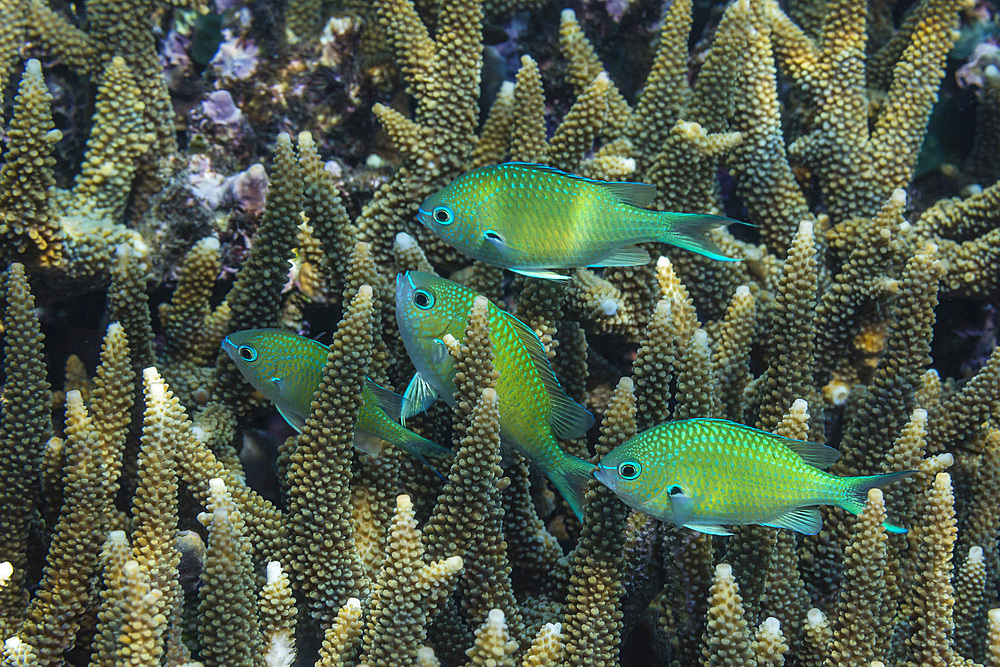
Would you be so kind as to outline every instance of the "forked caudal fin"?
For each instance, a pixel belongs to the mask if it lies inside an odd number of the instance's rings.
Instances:
[[[660,214],[666,223],[659,241],[683,248],[712,259],[723,261],[738,261],[741,259],[727,256],[707,234],[710,230],[726,225],[741,222],[721,216],[703,214],[665,213]]]
[[[861,514],[867,502],[868,491],[873,488],[881,488],[887,485],[905,478],[915,473],[917,471],[904,471],[893,473],[869,476],[863,476],[846,478],[847,488],[846,496],[839,505],[850,513],[857,515]],[[900,534],[906,533],[908,529],[892,524],[887,521],[883,525],[887,532]]]
[[[592,474],[595,468],[594,464],[571,455],[566,454],[556,466],[547,471],[549,478],[560,493],[570,506],[578,518],[582,519],[582,509],[584,501],[584,491],[589,480],[593,479]]]

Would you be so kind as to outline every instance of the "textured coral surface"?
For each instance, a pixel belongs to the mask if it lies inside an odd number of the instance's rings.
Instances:
[[[212,0],[0,0],[0,95],[4,95],[0,211],[3,364],[0,406],[0,665],[275,666],[299,665],[670,666],[1000,665],[1000,353],[996,352],[1000,290],[1000,38],[996,0],[516,0]],[[636,513],[595,480],[587,485],[581,520],[528,459],[501,442],[501,402],[485,299],[465,314],[463,338],[444,341],[456,369],[454,409],[440,401],[406,425],[454,453],[422,463],[389,446],[376,457],[353,447],[364,378],[401,393],[414,373],[395,318],[395,275],[406,270],[433,272],[471,287],[535,331],[565,392],[595,414],[590,433],[558,443],[567,452],[593,462],[636,433],[670,419],[723,418],[836,448],[840,476],[917,471],[884,491],[872,490],[859,516],[826,506],[817,536],[750,524],[715,538]],[[578,269],[562,284],[520,276],[466,258],[415,221],[422,200],[467,170],[510,160],[546,163],[589,178],[655,184],[654,209],[727,215],[747,223],[712,232],[715,243],[740,262],[717,262],[671,246],[648,243],[649,265]],[[289,429],[219,347],[229,332],[283,326],[329,346],[320,384],[300,433]],[[886,520],[910,530],[888,535]]]

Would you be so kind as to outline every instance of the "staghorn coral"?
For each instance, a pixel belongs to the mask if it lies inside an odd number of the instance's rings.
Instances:
[[[617,663],[622,628],[621,613],[617,608],[623,593],[620,577],[624,560],[623,546],[616,536],[624,529],[625,510],[609,490],[592,482],[586,494],[584,523],[579,542],[570,556],[570,577],[567,595],[566,615],[564,619],[566,663],[573,665],[613,665]],[[635,401],[632,381],[624,377],[619,383],[601,426],[601,435],[595,455],[598,459],[635,434]]]
[[[463,565],[462,557],[454,556],[423,564],[424,547],[413,514],[413,507],[408,497],[404,495],[398,498],[390,533],[389,546],[390,554],[374,585],[369,619],[362,637],[361,663],[382,664],[402,656],[415,657],[423,638],[428,617],[449,594]]]
[[[0,66],[42,51],[60,58],[28,66],[8,129],[2,216],[51,240],[52,259],[40,260],[38,245],[3,241],[6,257],[27,263],[7,272],[3,412],[5,475],[0,598],[5,664],[213,663],[218,613],[260,629],[232,637],[230,664],[393,664],[396,654],[421,664],[766,664],[821,665],[844,652],[865,663],[967,665],[996,659],[996,545],[997,391],[1000,354],[992,354],[997,185],[982,146],[968,163],[916,169],[919,146],[949,141],[927,122],[955,25],[975,25],[954,0],[916,1],[894,29],[886,3],[816,2],[731,2],[706,14],[693,2],[636,3],[621,20],[605,21],[615,2],[513,18],[504,2],[379,0],[374,9],[335,11],[321,38],[307,30],[241,81],[217,66],[161,76],[153,48],[167,62],[195,56],[194,14],[172,12],[168,3],[46,3],[34,0],[0,27]],[[842,451],[841,472],[920,471],[885,491],[887,514],[913,531],[885,540],[872,509],[858,520],[830,510],[818,537],[753,528],[725,541],[631,517],[602,487],[579,525],[519,456],[501,460],[493,408],[480,399],[492,380],[484,349],[455,350],[464,375],[457,412],[437,404],[410,425],[440,443],[455,442],[458,485],[443,488],[427,469],[389,451],[372,460],[350,448],[359,387],[365,374],[400,390],[412,371],[393,321],[391,282],[397,269],[429,270],[471,284],[536,329],[565,388],[609,424],[621,418],[620,377],[633,376],[639,428],[670,418],[721,416],[832,444]],[[424,197],[465,169],[510,158],[545,159],[589,177],[642,180],[658,186],[657,208],[727,212],[759,226],[716,235],[726,252],[745,261],[721,264],[669,249],[656,266],[577,272],[566,286],[514,278],[455,255],[411,220]],[[321,338],[341,321],[307,432],[290,438],[218,358],[218,343],[229,330],[283,323]],[[271,187],[261,221],[236,191],[181,225],[196,197],[158,166],[206,155],[215,170],[261,184],[259,161],[274,149]],[[218,2],[227,56],[281,43],[285,26],[264,4]],[[193,520],[220,478],[243,528],[236,556]],[[226,563],[237,581],[217,609],[199,609],[196,581],[222,574]],[[242,120],[212,133],[200,102],[227,97]],[[595,432],[562,446],[587,458],[613,444]],[[157,367],[164,390],[137,394],[135,369]],[[501,65],[482,59],[484,36],[502,30]],[[988,132],[990,90],[963,103],[981,107],[978,133]],[[369,59],[380,43],[394,51],[399,74]],[[27,294],[28,278],[39,297],[43,345]],[[949,465],[955,487],[948,494],[934,476]],[[73,97],[83,72],[97,96]],[[288,577],[257,578],[275,560]],[[48,424],[69,405],[70,427]],[[808,243],[793,232],[805,220],[813,228]],[[418,518],[423,526],[423,556],[413,542]],[[50,400],[45,382],[62,382],[65,389]],[[316,69],[316,58],[336,58],[337,68]],[[807,276],[807,290],[789,284],[796,272]],[[301,603],[291,631],[291,598]]]
[[[865,510],[855,527],[851,542],[847,548],[844,561],[845,579],[838,604],[827,664],[834,665],[844,662],[862,664],[886,653],[889,637],[885,631],[895,610],[887,609],[886,574],[887,565],[886,536],[883,526],[886,516],[881,490],[874,489],[869,492]]]
[[[3,195],[0,199],[0,211],[3,217],[0,232],[4,238],[4,256],[7,263],[19,255],[27,255],[30,260],[46,264],[59,263],[62,247],[63,233],[49,216],[48,197],[55,184],[52,170],[55,160],[50,154],[50,146],[61,139],[61,132],[55,129],[50,113],[51,96],[44,84],[40,63],[35,59],[26,65],[15,101],[14,117],[9,129],[10,147],[5,155],[4,167],[0,174]]]
[[[2,174],[5,194],[0,206],[3,218],[3,252],[7,260],[22,257],[53,282],[64,287],[81,280],[84,285],[105,279],[117,245],[124,243],[134,246],[141,255],[149,248],[137,232],[126,228],[121,222],[137,158],[147,150],[151,136],[141,118],[144,103],[132,73],[122,58],[112,58],[101,73],[97,111],[83,164],[71,190],[54,188],[52,145],[62,138],[59,130],[54,129],[40,66],[36,60],[29,61],[22,78],[22,89],[17,98],[18,109],[12,128],[12,142]]]
[[[208,527],[209,538],[202,570],[202,584],[199,590],[199,634],[202,658],[207,665],[230,665],[249,666],[259,664],[262,647],[257,615],[254,606],[254,572],[249,550],[246,546],[245,524],[226,489],[224,481],[217,478],[209,481],[210,495],[205,513],[199,515],[199,520]]]
[[[743,615],[743,607],[731,566],[721,562],[715,569],[714,579],[710,593],[705,645],[702,663],[705,667],[731,667],[754,664],[755,661],[751,653],[749,629]]]
[[[10,265],[4,275],[4,406],[0,430],[3,445],[0,449],[0,503],[5,509],[0,515],[0,554],[9,569],[4,586],[0,590],[0,631],[5,635],[12,635],[24,617],[24,609],[27,599],[25,575],[29,557],[27,540],[28,524],[38,502],[38,481],[42,450],[52,427],[49,410],[51,399],[45,373],[43,339],[34,309],[34,299],[28,287],[23,265],[15,263]]]

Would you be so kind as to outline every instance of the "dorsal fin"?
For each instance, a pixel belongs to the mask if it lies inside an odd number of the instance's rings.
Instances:
[[[365,382],[365,389],[370,392],[377,402],[379,407],[384,410],[391,420],[395,421],[399,421],[402,410],[403,401],[403,397],[395,393],[380,386],[370,379],[366,377]]]
[[[566,395],[553,372],[543,345],[534,332],[517,318],[501,310],[496,310],[508,320],[518,334],[520,340],[527,350],[550,398],[549,423],[554,435],[558,438],[569,439],[581,436],[593,426],[594,419],[590,412]]]
[[[808,464],[820,469],[826,469],[833,465],[839,457],[839,451],[828,446],[822,444],[811,442],[794,440],[775,435],[783,444],[796,453]]]
[[[763,434],[785,446],[797,454],[806,463],[820,469],[828,469],[840,456],[839,451],[829,446],[818,443],[787,438],[780,435],[728,420],[712,418],[705,418],[700,421],[725,424],[745,430]]]
[[[522,162],[509,162],[508,164],[530,169],[557,174],[568,178],[583,181],[601,186],[607,190],[622,203],[642,208],[648,208],[656,195],[656,187],[645,183],[633,182],[612,182],[592,179],[572,174],[551,166],[534,163]]]
[[[612,182],[594,181],[601,184],[623,203],[641,208],[648,208],[657,194],[656,187],[648,184],[635,182]]]

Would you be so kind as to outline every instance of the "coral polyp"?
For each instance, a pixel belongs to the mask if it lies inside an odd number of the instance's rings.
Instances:
[[[0,635],[3,665],[520,665],[641,666],[986,665],[1000,662],[1000,354],[995,349],[1000,186],[995,1],[734,0],[730,2],[359,1],[0,1],[0,93],[9,94],[0,177],[3,366],[0,405]],[[583,488],[582,518],[505,436],[501,390],[485,300],[531,329],[536,364],[547,360],[566,398],[594,413],[595,428],[557,441],[559,450],[593,464],[637,433],[675,419],[720,418],[838,449],[837,476],[917,472],[869,496],[859,516],[824,506],[819,535],[741,524],[728,536],[703,535],[632,510],[595,478]],[[569,268],[560,283],[513,274],[461,254],[418,222],[419,204],[469,170],[510,161],[541,163],[591,180],[644,182],[657,188],[648,209],[725,216],[749,223],[708,232],[729,263],[658,243],[643,243],[648,265]],[[406,419],[406,428],[453,451],[423,466],[389,445],[377,457],[353,447],[365,378],[401,395],[415,373],[396,320],[395,276],[410,270],[450,279],[485,297],[433,343],[455,393]],[[289,428],[219,346],[232,332],[276,326],[321,341],[326,364],[299,433]],[[886,533],[886,519],[909,532]]]

